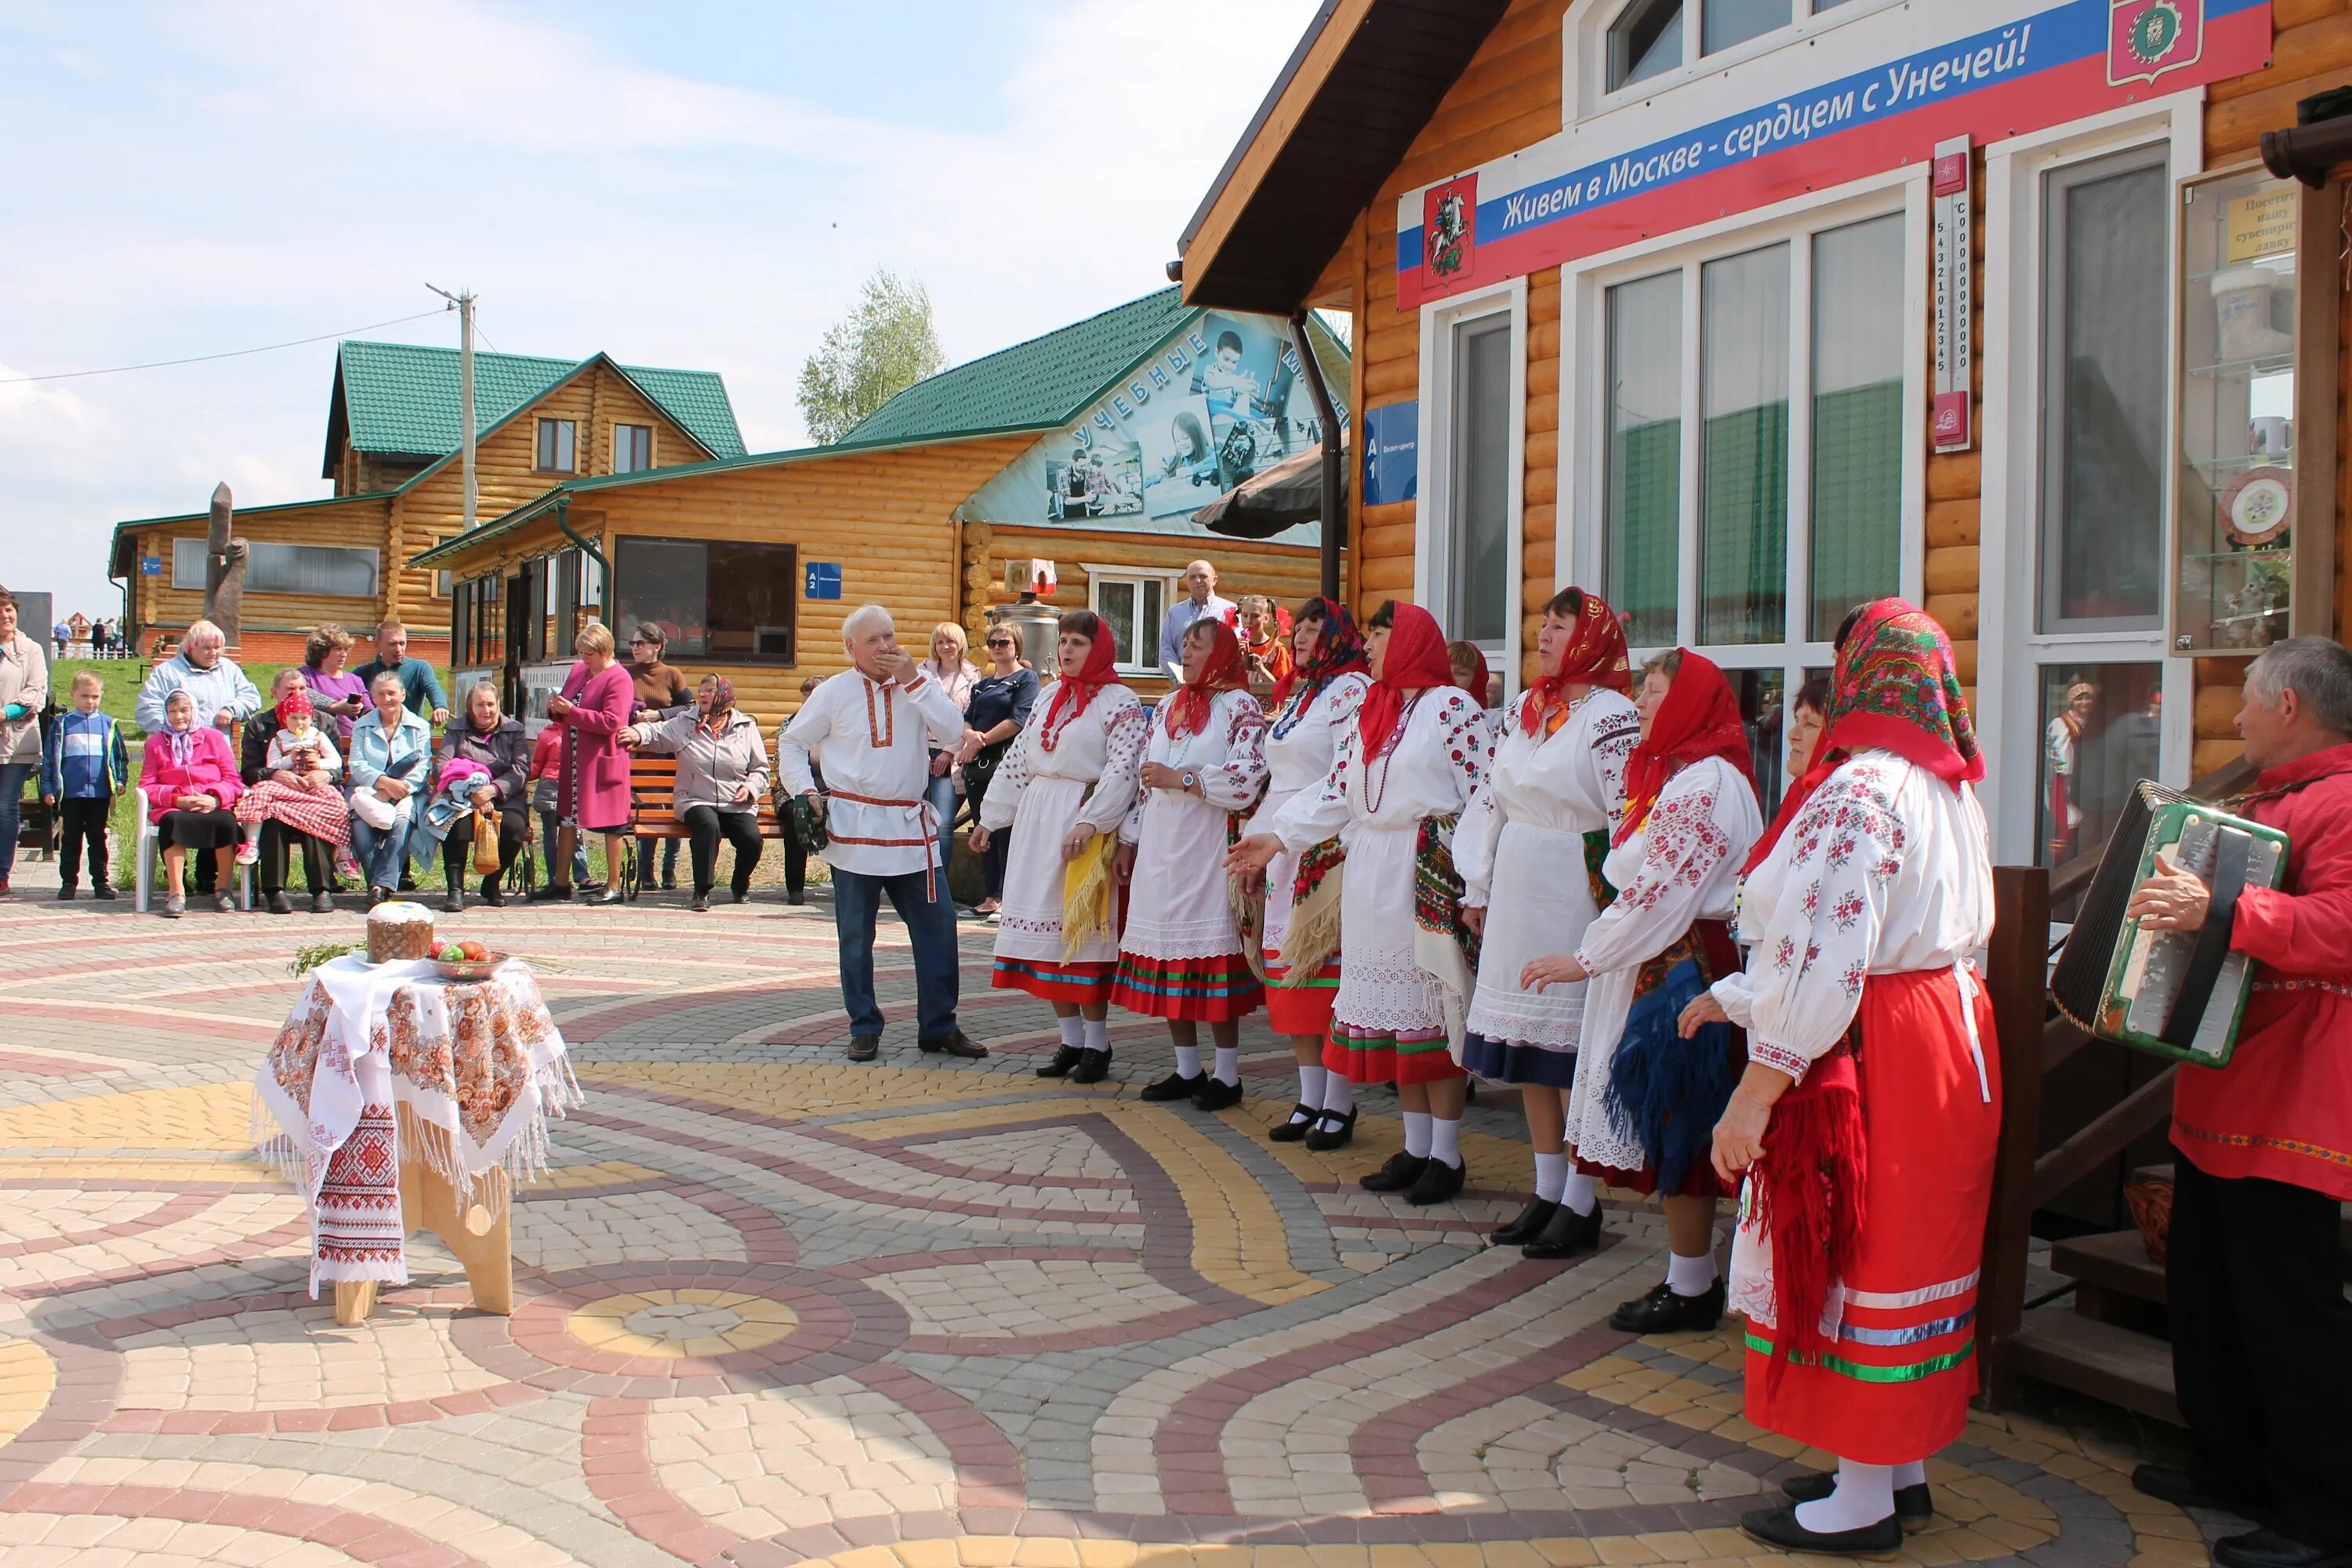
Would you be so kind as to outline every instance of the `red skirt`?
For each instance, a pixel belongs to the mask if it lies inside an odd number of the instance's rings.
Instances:
[[[1576,1171],[1612,1186],[1648,1196],[1657,1194],[1657,1173],[1646,1166],[1630,1171],[1596,1163],[1578,1156],[1573,1161]],[[1727,1187],[1716,1174],[1710,1163],[1697,1162],[1687,1170],[1678,1191],[1665,1195],[1712,1200],[1737,1196],[1737,1186]]]
[[[1772,1329],[1751,1322],[1746,1336],[1745,1414],[1754,1424],[1857,1462],[1900,1465],[1932,1454],[1960,1436],[1979,1379],[1974,1343],[1977,1295],[2000,1122],[1999,1055],[1990,1003],[1978,984],[1973,1005],[1983,1053],[1983,1082],[1963,1019],[1959,983],[1949,969],[1867,977],[1859,1006],[1858,1093],[1867,1141],[1866,1206],[1855,1260],[1843,1281],[1843,1321],[1822,1356],[1771,1368]]]
[[[1240,952],[1203,958],[1164,959],[1122,950],[1111,985],[1110,1001],[1127,1011],[1168,1020],[1213,1023],[1235,1020],[1257,1009],[1262,998],[1262,986]]]
[[[1326,963],[1314,975],[1296,986],[1281,984],[1290,972],[1276,962],[1276,953],[1265,954],[1266,984],[1264,988],[1268,1025],[1276,1035],[1326,1037],[1330,1028],[1333,1005],[1339,984],[1340,965],[1337,958]]]
[[[1326,1040],[1323,1066],[1354,1084],[1393,1082],[1402,1085],[1444,1081],[1465,1077],[1464,1070],[1453,1058],[1443,1029],[1428,1035],[1366,1030],[1334,1021]]]
[[[991,987],[1023,991],[1047,1002],[1084,1005],[1107,1004],[1110,997],[1114,965],[1107,962],[1060,963],[1034,959],[1015,959],[1000,956],[994,959]]]

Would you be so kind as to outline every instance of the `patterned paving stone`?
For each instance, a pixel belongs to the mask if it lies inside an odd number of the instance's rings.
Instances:
[[[1292,1100],[1288,1050],[1255,1022],[1243,1032],[1245,1102],[1211,1118],[1137,1100],[1171,1058],[1159,1026],[1116,1019],[1112,1078],[1086,1089],[1035,1079],[1057,1036],[1044,1006],[987,987],[987,929],[964,928],[962,1024],[992,1055],[951,1066],[914,1050],[912,964],[895,927],[877,944],[877,988],[890,1017],[880,1063],[846,1062],[828,905],[757,903],[697,917],[659,896],[625,908],[475,910],[455,924],[534,961],[590,1098],[555,1134],[555,1168],[514,1205],[517,1310],[504,1319],[473,1310],[457,1262],[430,1237],[411,1239],[411,1284],[386,1289],[370,1324],[344,1330],[303,1289],[307,1234],[298,1201],[250,1155],[248,1079],[293,991],[284,963],[295,942],[358,936],[359,917],[139,919],[123,907],[0,901],[0,1568],[397,1563],[404,1568],[1546,1568],[1784,1563],[1737,1533],[1737,1515],[1814,1456],[1744,1421],[1731,1331],[1633,1341],[1605,1327],[1608,1310],[1655,1278],[1664,1240],[1655,1207],[1613,1194],[1604,1250],[1564,1268],[1488,1249],[1484,1235],[1517,1207],[1527,1152],[1509,1110],[1471,1109],[1465,1198],[1426,1212],[1359,1191],[1354,1179],[1399,1146],[1393,1100],[1370,1091],[1355,1147],[1327,1155],[1263,1140]],[[2021,1419],[1984,1417],[1930,1467],[1939,1517],[1896,1561],[2152,1568],[2203,1563],[2209,1526],[2130,1490],[2132,1454]]]

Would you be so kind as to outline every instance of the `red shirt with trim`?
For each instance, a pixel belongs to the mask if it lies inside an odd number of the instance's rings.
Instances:
[[[2289,836],[2287,875],[2283,889],[2246,888],[2237,903],[2231,946],[2254,959],[2253,985],[2235,1053],[2223,1068],[2183,1065],[2177,1079],[2172,1142],[2201,1170],[2216,1177],[2273,1179],[2352,1202],[2352,744],[2333,747],[2261,773],[2246,815]]]

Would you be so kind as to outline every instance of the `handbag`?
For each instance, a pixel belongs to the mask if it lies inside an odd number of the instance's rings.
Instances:
[[[500,871],[499,839],[502,815],[495,808],[477,808],[475,831],[472,841],[472,868],[477,875],[494,876]]]

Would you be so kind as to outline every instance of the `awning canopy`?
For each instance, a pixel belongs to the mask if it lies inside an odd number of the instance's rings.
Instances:
[[[1326,515],[1322,493],[1322,446],[1318,443],[1255,474],[1194,513],[1193,521],[1219,535],[1249,540],[1265,540],[1303,523],[1320,521]],[[1346,509],[1346,464],[1340,465],[1340,491],[1329,511],[1344,522]]]

